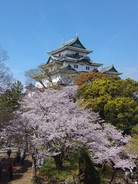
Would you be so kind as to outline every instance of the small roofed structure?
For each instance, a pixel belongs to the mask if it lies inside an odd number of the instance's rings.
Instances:
[[[115,68],[113,64],[112,65],[105,67],[103,67],[100,71],[101,73],[115,75],[120,75],[123,73],[118,72]]]

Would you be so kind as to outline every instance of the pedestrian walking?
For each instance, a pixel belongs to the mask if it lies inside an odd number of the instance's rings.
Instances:
[[[126,184],[128,184],[130,173],[128,169],[126,169],[124,178],[126,182]]]
[[[10,156],[12,152],[11,149],[8,149],[7,153],[9,160],[10,158]]]
[[[132,169],[130,169],[130,174],[129,178],[133,181],[134,179],[134,175]]]
[[[21,164],[23,165],[25,157],[26,157],[26,155],[25,151],[24,151],[21,157]]]
[[[20,149],[18,149],[17,154],[17,162],[20,162],[21,154]]]
[[[2,159],[0,159],[0,178],[2,174],[3,165],[2,164]]]
[[[13,177],[13,163],[11,163],[9,169],[10,175],[10,179],[14,178]]]

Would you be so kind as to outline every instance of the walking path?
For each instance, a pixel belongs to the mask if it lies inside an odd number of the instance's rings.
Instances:
[[[21,163],[17,163],[15,158],[13,157],[9,159],[7,158],[3,158],[2,161],[3,165],[3,169],[2,174],[0,180],[0,184],[30,184],[32,171],[32,164],[31,157],[28,157],[28,159],[24,161],[24,163],[22,166]],[[9,166],[12,161],[14,164],[13,179],[10,179],[10,174],[8,170],[9,170]]]

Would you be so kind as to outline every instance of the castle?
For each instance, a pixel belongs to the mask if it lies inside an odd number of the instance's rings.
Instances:
[[[118,72],[113,65],[107,67],[103,67],[100,71],[99,68],[104,64],[92,61],[90,57],[88,55],[94,51],[90,50],[89,50],[84,47],[84,46],[80,41],[78,36],[76,34],[76,37],[71,40],[64,42],[56,49],[52,51],[48,52],[49,57],[47,62],[44,64],[39,66],[39,68],[43,70],[44,68],[47,69],[48,74],[50,77],[51,82],[56,83],[65,84],[73,84],[74,79],[78,74],[88,72],[93,72],[91,71],[99,72],[116,75],[122,74]],[[45,79],[45,85],[49,84],[49,80]]]

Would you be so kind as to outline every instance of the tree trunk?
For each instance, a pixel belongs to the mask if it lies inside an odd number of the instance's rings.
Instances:
[[[28,152],[28,138],[25,134],[25,152]]]
[[[61,153],[60,155],[54,156],[55,166],[56,164],[56,169],[61,169],[63,166],[63,155]]]
[[[115,173],[114,171],[111,179],[109,183],[110,184],[111,184],[114,178]]]
[[[32,154],[33,165],[32,170],[33,168],[33,178],[36,178],[36,170],[37,172],[36,165],[36,159]]]

